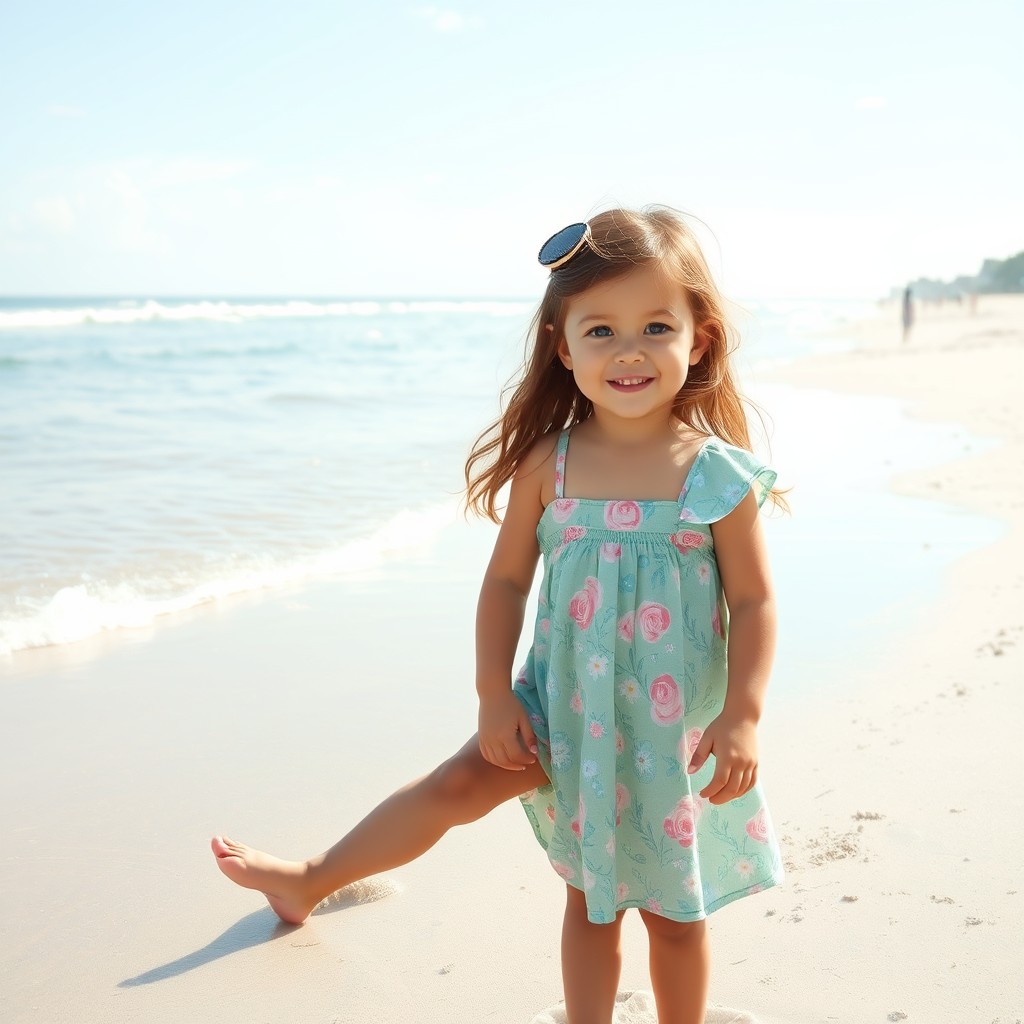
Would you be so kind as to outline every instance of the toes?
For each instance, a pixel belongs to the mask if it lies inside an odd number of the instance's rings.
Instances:
[[[215,836],[211,841],[211,847],[216,856],[220,857],[235,856],[240,854],[242,848],[237,844],[233,843],[227,836]]]

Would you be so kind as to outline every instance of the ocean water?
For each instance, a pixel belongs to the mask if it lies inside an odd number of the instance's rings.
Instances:
[[[459,499],[464,459],[475,436],[497,415],[500,387],[518,366],[534,303],[523,300],[182,299],[0,299],[0,656],[28,647],[74,642],[102,631],[149,624],[162,615],[237,594],[363,570],[429,543],[448,522]],[[748,303],[741,366],[745,372],[839,345],[827,329],[863,311],[853,302]],[[938,461],[958,439],[928,436],[928,451]],[[786,422],[799,422],[799,397],[785,394]],[[835,528],[836,509],[825,508],[821,529]]]

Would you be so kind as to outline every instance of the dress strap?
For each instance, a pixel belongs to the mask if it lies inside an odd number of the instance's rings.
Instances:
[[[677,500],[678,505],[683,506],[687,494],[695,480],[701,481],[700,465],[704,460],[710,438],[707,438],[700,446],[688,471]]]
[[[566,429],[560,433],[557,446],[555,474],[555,498],[560,499],[564,497],[564,481],[566,457],[570,431]]]

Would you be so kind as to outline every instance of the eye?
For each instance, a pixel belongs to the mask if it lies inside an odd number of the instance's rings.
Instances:
[[[605,325],[598,325],[588,331],[585,336],[588,336],[600,338],[612,337],[612,329]]]
[[[660,335],[670,333],[673,329],[672,327],[666,324],[658,322],[647,324],[646,333],[653,335]]]

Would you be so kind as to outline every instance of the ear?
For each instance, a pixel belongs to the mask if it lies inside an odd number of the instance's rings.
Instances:
[[[689,364],[692,366],[698,364],[709,348],[711,343],[711,335],[702,327],[695,329],[694,340],[689,356]]]
[[[564,336],[564,334],[558,344],[556,351],[560,360],[567,369],[572,370],[572,362],[567,343]],[[554,324],[546,324],[545,329],[549,332],[554,332]]]

